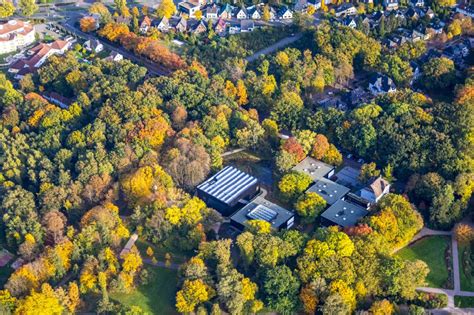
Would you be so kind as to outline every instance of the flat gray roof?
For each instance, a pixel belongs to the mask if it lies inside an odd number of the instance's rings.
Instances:
[[[238,169],[231,166],[227,166],[201,184],[196,188],[219,200],[227,204],[231,204],[236,198],[240,198],[240,195],[247,189],[259,182],[256,178]]]
[[[293,166],[292,170],[308,174],[312,179],[314,181],[324,177],[331,172],[335,168],[332,166],[316,159],[309,157],[307,157],[304,159],[294,167]]]
[[[358,221],[369,213],[366,209],[354,204],[343,200],[339,200],[326,210],[321,216],[326,219],[338,225],[343,227],[354,226]]]
[[[330,205],[334,204],[340,199],[346,195],[350,190],[350,189],[344,186],[325,178],[321,178],[314,183],[307,191],[316,193],[326,200],[326,202]]]
[[[343,185],[347,186],[356,187],[361,185],[358,179],[359,173],[360,175],[360,170],[352,167],[346,166],[340,171],[336,174],[337,179],[336,182]]]
[[[260,196],[258,196],[248,204],[244,207],[232,215],[230,219],[243,225],[245,225],[245,221],[256,219],[264,220],[270,223],[273,228],[277,229],[283,224],[289,220],[290,218],[294,216],[294,213],[286,209],[267,200]]]

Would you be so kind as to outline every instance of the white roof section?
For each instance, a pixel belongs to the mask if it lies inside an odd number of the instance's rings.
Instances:
[[[348,193],[349,193],[350,189],[342,185],[336,183],[330,180],[325,178],[320,178],[322,179],[317,180],[314,185],[310,187],[307,191],[310,192],[314,192],[321,196],[322,198],[326,200],[327,204],[331,205],[335,203],[342,198]]]
[[[249,220],[263,220],[271,224],[273,228],[279,228],[291,218],[294,217],[294,213],[282,207],[267,200],[263,196],[258,196],[244,207],[236,212],[231,216],[231,220],[239,223],[243,225]]]
[[[231,166],[227,166],[219,172],[214,175],[201,184],[196,188],[223,202],[230,205],[235,199],[240,198],[240,195],[247,189],[256,184],[259,181],[254,177],[238,169]]]
[[[311,157],[307,157],[304,159],[294,167],[293,166],[292,170],[300,172],[305,173],[310,176],[313,181],[316,181],[328,175],[331,171],[335,169],[335,167],[318,160]]]

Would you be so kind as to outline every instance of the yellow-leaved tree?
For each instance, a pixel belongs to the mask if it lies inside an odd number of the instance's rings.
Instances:
[[[176,11],[176,7],[173,1],[171,0],[162,0],[156,11],[156,15],[160,18],[161,18],[165,17],[169,19],[172,15],[173,16]]]

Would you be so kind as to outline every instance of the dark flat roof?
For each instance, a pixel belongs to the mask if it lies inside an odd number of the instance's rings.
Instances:
[[[277,229],[283,224],[289,220],[290,218],[294,216],[294,213],[286,209],[267,200],[260,196],[258,196],[248,204],[244,207],[232,215],[230,219],[245,226],[246,221],[254,219],[259,219],[264,220],[270,223],[273,228]]]
[[[302,161],[292,168],[292,170],[304,173],[308,175],[315,181],[326,176],[328,174],[334,169],[334,166],[325,163],[316,159],[310,157],[306,157]]]
[[[354,204],[343,200],[339,200],[326,210],[321,216],[326,219],[340,226],[345,227],[351,226],[355,225],[358,221],[369,213],[366,209]]]
[[[257,184],[258,180],[254,177],[238,169],[231,166],[227,166],[201,184],[197,186],[197,189],[227,204],[231,204],[236,198],[240,198],[240,194],[253,185]]]
[[[328,204],[331,205],[335,203],[340,199],[346,195],[350,190],[350,189],[344,186],[325,178],[321,178],[315,182],[313,186],[312,186],[306,191],[310,192],[314,192],[321,196],[321,197],[325,199]]]

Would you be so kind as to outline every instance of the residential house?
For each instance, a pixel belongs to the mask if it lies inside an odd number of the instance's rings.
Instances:
[[[226,30],[227,26],[225,21],[223,18],[219,18],[214,27],[214,32],[220,36],[224,36],[226,34]]]
[[[270,20],[273,21],[277,19],[277,12],[275,8],[271,7],[270,8]]]
[[[411,84],[412,84],[421,76],[421,72],[419,64],[415,61],[410,61],[410,65],[412,69],[413,75],[412,79],[410,83]]]
[[[233,16],[238,19],[240,20],[243,19],[248,19],[248,16],[246,8],[242,6],[243,7],[237,8],[235,8],[234,11]]]
[[[342,24],[345,26],[351,27],[352,28],[356,28],[357,26],[356,18],[355,18],[351,16],[347,16],[342,20]]]
[[[120,54],[120,53],[113,51],[112,51],[110,55],[107,57],[103,59],[106,61],[118,62],[122,60],[123,60],[123,55]]]
[[[405,13],[405,17],[408,19],[413,20],[418,20],[420,17],[418,10],[414,10],[416,9],[414,7],[410,7]]]
[[[54,92],[47,92],[42,95],[44,98],[53,104],[59,106],[64,109],[67,109],[73,102],[72,100],[57,93],[53,91]]]
[[[175,27],[174,27],[176,31],[182,33],[186,32],[188,28],[187,25],[187,20],[183,17],[181,17]]]
[[[24,59],[21,59],[12,64],[8,70],[8,72],[14,74],[15,79],[20,79],[27,74],[36,72],[37,69],[40,68],[49,57],[55,54],[63,54],[71,48],[72,43],[71,41],[57,40],[49,44],[41,43],[28,51],[28,57]]]
[[[315,10],[319,10],[321,7],[321,0],[308,0],[308,6],[313,6]]]
[[[380,176],[379,177],[373,178],[372,178],[370,182],[367,186],[360,190],[360,197],[361,197],[367,200],[373,204],[377,203],[382,197],[389,193],[390,189],[390,183],[386,180]]]
[[[321,223],[326,226],[331,226],[336,225],[344,228],[347,227],[354,226],[364,217],[369,214],[369,211],[358,205],[354,203],[341,199],[340,199],[321,214]]]
[[[301,12],[305,11],[309,4],[308,2],[310,1],[306,0],[297,0],[293,7],[293,10],[296,12]]]
[[[385,75],[379,74],[377,74],[372,77],[369,81],[369,90],[370,90],[372,94],[376,95],[381,94],[394,92],[396,91],[396,87],[392,79]]]
[[[196,23],[190,27],[190,32],[197,35],[204,33],[207,31],[207,27],[203,20],[199,21],[195,21],[198,23]]]
[[[248,19],[249,18],[254,20],[258,20],[262,18],[259,8],[257,6],[254,6],[247,8]]]
[[[433,22],[429,24],[428,23],[427,29],[428,31],[432,31],[435,34],[440,34],[443,32],[445,25],[445,23],[440,21],[436,21],[438,22]]]
[[[98,40],[96,39],[92,39],[94,40],[89,40],[84,43],[84,47],[87,51],[95,53],[100,53],[104,48],[103,44]]]
[[[399,4],[398,0],[383,0],[383,5],[386,10],[394,10],[398,9],[399,5]]]
[[[218,15],[220,19],[221,18],[227,20],[232,18],[233,10],[233,8],[227,3],[221,7]]]
[[[335,12],[335,16],[338,17],[344,16],[353,15],[357,14],[357,10],[355,6],[351,3],[345,3],[336,8]]]
[[[243,32],[249,32],[253,31],[254,27],[254,21],[252,20],[241,20],[240,23],[240,31]]]
[[[281,20],[290,20],[293,18],[293,14],[291,10],[288,7],[284,6],[278,10],[278,18]]]
[[[29,22],[17,20],[11,20],[5,23],[0,24],[0,54],[4,54],[15,51],[19,48],[21,48],[31,44],[35,41],[35,31],[33,26]]]
[[[211,4],[213,5],[208,5],[205,9],[205,17],[208,21],[210,19],[212,20],[216,20],[218,19],[219,7],[215,4]]]
[[[152,27],[157,29],[161,32],[165,33],[169,31],[171,27],[170,24],[169,19],[166,17],[164,17],[160,20],[155,22],[154,20]]]
[[[416,7],[424,7],[425,5],[424,0],[410,0],[409,3],[411,6]]]
[[[456,8],[456,12],[457,12],[470,17],[473,18],[474,18],[474,5],[461,5]]]
[[[139,28],[140,33],[145,34],[147,33],[149,29],[152,25],[152,20],[147,16],[145,16],[142,21],[140,25],[140,30]]]
[[[178,11],[186,15],[190,18],[195,18],[195,16],[196,12],[200,10],[201,7],[199,3],[198,2],[190,1],[183,1],[178,4]]]

